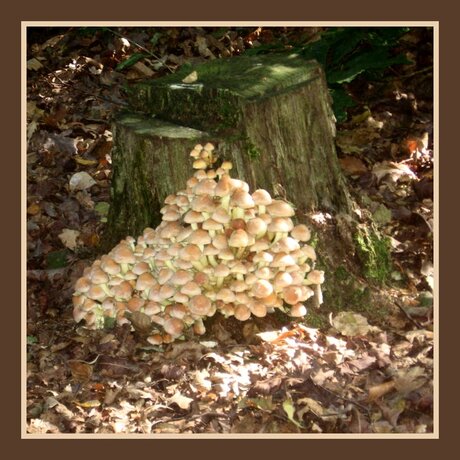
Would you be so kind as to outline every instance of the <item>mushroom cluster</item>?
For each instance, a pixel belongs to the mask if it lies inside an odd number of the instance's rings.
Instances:
[[[93,329],[102,328],[110,318],[119,325],[142,320],[151,334],[147,340],[153,344],[168,343],[182,336],[186,329],[192,327],[195,334],[205,334],[203,319],[219,312],[227,317],[232,316],[243,322],[252,316],[263,317],[279,308],[294,317],[304,316],[307,312],[304,302],[315,294],[320,295],[320,286],[324,279],[324,272],[312,269],[316,258],[315,249],[307,243],[311,236],[308,228],[302,224],[295,225],[292,219],[295,213],[293,207],[284,200],[272,198],[263,188],[250,193],[248,183],[230,177],[231,163],[224,160],[219,168],[215,168],[216,158],[213,144],[196,145],[190,154],[193,160],[194,175],[187,181],[186,189],[166,197],[161,213],[162,221],[156,229],[146,228],[139,238],[127,237],[108,253],[89,266],[75,285],[73,317],[77,323],[84,319],[87,327]]]

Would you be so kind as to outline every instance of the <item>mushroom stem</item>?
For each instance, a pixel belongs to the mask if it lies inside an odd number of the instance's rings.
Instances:
[[[210,264],[214,267],[218,265],[218,262],[216,260],[214,255],[208,255],[207,257],[209,264]]]

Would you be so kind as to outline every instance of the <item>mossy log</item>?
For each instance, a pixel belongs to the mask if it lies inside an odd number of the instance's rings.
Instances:
[[[232,175],[248,182],[252,190],[265,188],[274,196],[281,196],[295,205],[299,222],[305,213],[314,210],[324,210],[335,213],[350,213],[350,201],[337,159],[334,144],[335,127],[328,90],[321,67],[315,61],[306,61],[295,55],[271,55],[267,56],[239,57],[213,61],[194,68],[187,68],[172,75],[135,86],[131,91],[130,101],[137,113],[120,116],[113,124],[114,138],[112,200],[106,239],[112,245],[127,234],[139,235],[144,227],[158,224],[161,216],[159,210],[165,197],[185,187],[186,180],[193,174],[192,163],[188,155],[195,143],[213,142],[220,158],[231,160],[234,165]],[[194,70],[197,80],[192,83],[183,83],[183,79]]]

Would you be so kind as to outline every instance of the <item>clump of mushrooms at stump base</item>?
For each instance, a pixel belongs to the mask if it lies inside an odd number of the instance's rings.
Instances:
[[[248,183],[230,177],[231,163],[225,160],[216,168],[217,156],[213,144],[196,145],[190,154],[195,172],[187,182],[186,189],[166,197],[161,213],[162,221],[156,229],[146,228],[137,239],[128,236],[84,271],[83,275],[76,283],[73,298],[73,316],[76,322],[84,320],[86,328],[101,329],[108,323],[141,325],[151,333],[147,340],[152,344],[168,343],[182,337],[186,329],[193,328],[194,334],[205,334],[204,319],[218,312],[226,317],[233,316],[243,322],[252,316],[263,317],[279,308],[294,317],[304,316],[307,312],[304,302],[316,293],[320,296],[320,286],[324,281],[324,272],[313,269],[316,258],[315,249],[307,243],[311,236],[308,228],[302,224],[295,225],[292,219],[295,213],[291,205],[284,200],[272,198],[267,191],[260,189],[250,193]]]

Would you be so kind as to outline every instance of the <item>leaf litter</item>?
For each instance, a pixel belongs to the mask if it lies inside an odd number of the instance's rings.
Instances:
[[[247,49],[282,43],[289,49],[290,40],[307,40],[321,33],[321,28],[169,28],[100,30],[90,34],[70,32],[53,36],[41,44],[33,41],[28,44],[27,165],[27,249],[28,253],[27,358],[27,428],[29,433],[421,433],[433,432],[433,392],[432,271],[433,161],[430,93],[426,93],[426,73],[406,78],[415,69],[409,66],[382,87],[362,89],[359,79],[346,86],[359,103],[348,121],[338,126],[337,146],[342,168],[363,212],[371,211],[381,231],[393,240],[392,256],[399,274],[384,295],[402,305],[385,322],[359,312],[333,312],[330,328],[319,329],[287,320],[241,324],[222,319],[211,325],[212,334],[198,342],[191,341],[156,347],[143,343],[124,327],[108,332],[89,332],[75,325],[71,317],[70,299],[74,282],[96,256],[110,203],[111,147],[110,119],[124,105],[122,88],[126,81],[165,75],[182,65],[239,54]],[[405,46],[426,59],[424,30],[418,29],[410,33]],[[199,75],[188,74],[190,80],[199,79]]]

